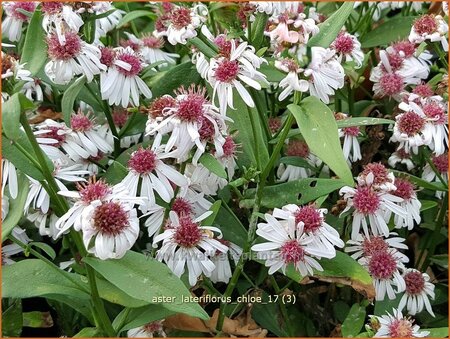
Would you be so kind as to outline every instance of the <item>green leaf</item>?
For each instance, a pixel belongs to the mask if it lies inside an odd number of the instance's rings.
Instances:
[[[174,275],[167,266],[152,258],[148,258],[141,254],[129,250],[123,258],[116,260],[106,260],[106,261],[91,257],[83,258],[84,262],[92,267],[106,279],[119,288],[127,294],[136,299],[146,301],[153,304],[162,302],[157,298],[170,297],[174,297],[173,302],[163,304],[167,309],[197,317],[204,319],[208,319],[207,313],[196,303],[186,303],[182,301],[182,297],[190,296],[190,292],[186,288],[179,278]]]
[[[128,171],[126,167],[119,162],[117,161],[113,161],[113,162],[108,168],[104,175],[101,177],[106,180],[107,183],[114,185],[122,181],[125,176],[127,175]]]
[[[10,197],[9,204],[9,210],[7,215],[5,219],[2,223],[1,232],[1,237],[2,243],[7,237],[18,223],[22,217],[24,212],[24,209],[29,189],[29,183],[27,178],[23,173],[17,172],[18,186],[18,194],[15,200]]]
[[[36,10],[33,15],[28,26],[24,44],[22,51],[21,59],[21,63],[26,63],[25,68],[29,70],[32,75],[36,75],[40,71],[44,65],[47,59],[47,45],[45,39],[45,33],[42,27],[42,16],[40,11]]]
[[[311,165],[308,161],[303,158],[296,156],[285,156],[287,157],[283,157],[278,161],[281,163],[298,167],[306,168],[310,169],[315,170],[315,167]]]
[[[86,81],[86,77],[83,75],[74,81],[68,88],[64,93],[61,103],[62,111],[64,119],[66,125],[70,127],[70,118],[73,111],[74,102],[84,85]]]
[[[153,97],[156,98],[161,96],[165,94],[173,94],[173,91],[177,89],[181,86],[189,87],[192,84],[200,83],[201,78],[194,66],[191,62],[185,62],[172,68],[163,75],[152,87]]]
[[[380,300],[375,302],[374,315],[379,316],[385,315],[388,311],[391,315],[392,313],[392,309],[398,307],[400,300],[403,294],[403,293],[397,295],[395,299],[391,300],[388,298],[384,298],[384,300]]]
[[[366,117],[354,117],[356,118],[352,118],[340,120],[336,121],[338,129],[339,128],[341,128],[357,126],[376,125],[383,124],[393,124],[396,122],[395,121],[387,119],[376,118]]]
[[[21,94],[17,93],[10,97],[7,101],[3,103],[2,108],[2,131],[9,139],[14,140],[18,139],[20,136],[20,117],[22,110],[19,95]]]
[[[364,324],[365,320],[366,312],[365,307],[364,307],[357,303],[355,303],[351,308],[345,320],[342,325],[341,329],[343,337],[356,337]]]
[[[267,81],[272,82],[279,82],[286,77],[286,74],[280,71],[274,67],[272,62],[268,64],[263,63],[259,69],[259,71],[265,75],[266,75],[267,79]],[[270,60],[274,61],[273,59]]]
[[[88,338],[103,337],[100,330],[96,327],[85,327],[73,336],[75,338]]]
[[[224,239],[228,240],[232,242],[241,247],[243,247],[247,239],[247,231],[239,219],[223,200],[222,205],[215,219],[215,224],[217,224],[221,230],[223,234]]]
[[[366,269],[355,260],[345,253],[337,251],[336,253],[336,257],[332,259],[321,259],[319,262],[323,269],[323,271],[314,270],[314,278],[322,281],[342,284],[351,286],[351,287],[365,296],[369,299],[373,299],[375,296],[375,291],[372,283],[372,279]],[[304,278],[300,273],[296,271],[294,267],[291,264],[286,270],[286,276],[287,276],[295,281],[299,282]]]
[[[23,315],[23,326],[25,327],[40,328],[48,328],[53,327],[53,320],[49,312],[31,311],[33,312],[24,312]]]
[[[425,200],[421,200],[421,206],[420,211],[424,211],[430,209],[431,209],[437,206],[439,204],[435,201]]]
[[[430,261],[435,264],[447,270],[448,270],[448,266],[449,260],[448,254],[438,254],[440,255],[435,255],[430,258]]]
[[[265,139],[262,127],[259,122],[258,113],[255,108],[249,109],[245,103],[236,91],[233,91],[233,101],[235,109],[228,108],[227,112],[227,116],[231,118],[234,122],[229,124],[231,131],[238,131],[236,139],[242,146],[242,153],[238,154],[238,162],[240,165],[248,168],[252,166],[255,168],[258,162],[256,158],[259,158],[259,163],[264,167],[269,161],[269,156],[267,146],[267,140]],[[252,114],[255,124],[255,132],[256,136],[253,134],[250,114]]]
[[[344,181],[335,179],[315,178],[306,178],[264,188],[262,198],[261,204],[266,207],[271,208],[279,207],[288,204],[293,204],[302,205],[328,194],[346,185]]]
[[[206,43],[199,38],[198,37],[194,37],[189,40],[190,45],[191,44],[204,54],[207,58],[212,58],[216,56],[217,55],[217,51],[214,50],[211,45]]]
[[[56,258],[56,253],[53,248],[49,245],[45,243],[41,242],[32,242],[28,244],[28,247],[36,247],[42,250],[43,251],[53,260]]]
[[[227,174],[222,164],[212,155],[208,153],[205,153],[200,157],[199,162],[204,166],[210,171],[218,176],[222,178],[227,179]]]
[[[163,319],[176,314],[176,312],[168,310],[162,305],[153,305],[151,304],[146,306],[138,308],[132,309],[125,309],[114,319],[113,324],[114,329],[119,332],[125,331],[134,328],[147,324],[147,323]]]
[[[433,338],[445,338],[449,336],[449,328],[447,327],[442,327],[440,328],[431,328],[421,329],[424,331],[428,331],[430,332],[428,336],[426,337]]]
[[[114,285],[107,281],[99,277],[97,281],[100,297],[112,303],[132,308],[141,307],[149,304],[145,301],[144,301],[133,298]],[[77,276],[80,278],[81,280],[81,276]]]
[[[310,47],[315,46],[319,46],[325,48],[329,47],[336,37],[344,25],[346,21],[352,12],[354,3],[352,2],[343,2],[342,6],[336,11],[327,19],[323,23],[319,24],[320,32],[314,36],[309,40],[307,45]]]
[[[213,212],[212,214],[202,221],[202,225],[209,226],[213,225],[213,224],[220,209],[222,202],[221,200],[216,200],[218,201],[215,201],[209,210]]]
[[[388,45],[393,42],[402,40],[407,37],[410,32],[413,21],[417,18],[412,16],[408,17],[402,16],[398,16],[383,23],[374,29],[365,34],[361,40],[361,46],[364,48],[368,48],[381,46]]]
[[[96,25],[95,21],[85,21],[83,27],[83,34],[86,42],[90,44],[95,41],[95,37]]]
[[[408,173],[395,170],[390,170],[395,174],[406,178],[417,185],[418,186],[435,191],[446,191],[447,189],[439,182],[429,182],[425,180],[418,177],[412,175]]]
[[[144,132],[145,130],[146,123],[148,119],[148,117],[144,114],[137,112],[138,113],[133,113],[128,119],[126,123],[120,130],[119,135],[120,137],[136,135]]]
[[[11,337],[20,337],[22,330],[23,325],[22,310],[22,306],[21,299],[15,299],[9,306],[4,308],[2,315],[1,321],[2,325],[2,331],[1,336],[2,338]]]
[[[118,23],[116,27],[118,29],[120,28],[129,22],[138,18],[143,17],[148,17],[154,19],[156,18],[156,14],[150,11],[144,10],[136,10],[126,14]]]
[[[300,106],[292,104],[288,106],[295,118],[302,134],[312,152],[324,162],[345,182],[349,185],[353,185],[353,177],[349,167],[343,155],[337,127],[336,121],[332,112],[329,108],[316,97],[310,96],[303,100]],[[344,6],[349,3],[345,3]]]
[[[255,20],[252,24],[252,32],[251,43],[253,47],[257,50],[261,47],[264,41],[265,37],[264,32],[268,18],[268,15],[265,13],[257,13],[256,16]]]

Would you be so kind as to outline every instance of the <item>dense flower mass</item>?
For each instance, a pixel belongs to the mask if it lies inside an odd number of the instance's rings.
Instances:
[[[448,2],[320,2],[263,1],[237,2],[4,1],[2,5],[1,87],[2,93],[2,324],[2,337],[39,336],[41,326],[55,337],[168,337],[185,336],[268,337],[444,337],[448,326],[448,149]],[[35,309],[30,297],[39,297],[43,306]]]

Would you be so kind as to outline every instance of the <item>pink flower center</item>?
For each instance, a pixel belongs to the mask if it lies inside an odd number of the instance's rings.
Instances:
[[[96,200],[101,200],[106,197],[107,194],[111,193],[111,189],[110,186],[101,180],[95,182],[91,182],[86,185],[78,185],[79,193],[82,201],[86,204],[88,204]]]
[[[232,45],[231,41],[227,40],[226,36],[222,34],[221,34],[214,39],[214,43],[218,46],[219,50],[219,54],[223,56],[228,58],[229,57],[231,53]]]
[[[121,46],[125,48],[128,47],[129,47],[134,51],[138,53],[141,47],[139,44],[130,40],[121,40],[120,43]]]
[[[389,177],[389,173],[385,166],[383,164],[379,163],[370,163],[366,165],[365,164],[364,169],[361,173],[362,176],[365,177],[371,173],[373,174],[374,178],[373,184],[380,185],[392,181]]]
[[[424,83],[425,84],[420,84],[416,86],[413,90],[413,93],[425,98],[428,97],[432,96],[434,93],[432,89],[428,84]]]
[[[389,336],[392,338],[411,338],[413,333],[411,320],[410,321],[406,319],[394,319],[390,325],[389,323]]]
[[[305,141],[298,140],[290,140],[287,147],[286,151],[286,155],[289,156],[295,156],[305,158],[309,155],[309,148]]]
[[[421,131],[424,126],[425,122],[425,120],[417,114],[411,111],[405,113],[401,115],[397,122],[399,131],[411,137],[417,134]]]
[[[58,141],[58,143],[56,144],[51,144],[55,147],[60,147],[65,141],[66,137],[64,133],[59,134],[59,131],[63,131],[63,129],[58,127],[49,127],[45,129],[50,131],[46,133],[41,136],[45,138],[50,138]]]
[[[144,329],[148,334],[152,334],[156,332],[162,331],[162,326],[161,321],[156,321],[149,323],[145,325],[144,324]]]
[[[449,164],[448,161],[448,153],[446,153],[439,156],[434,156],[432,159],[433,163],[438,171],[442,173],[447,173]]]
[[[350,54],[353,50],[354,49],[354,45],[353,40],[350,35],[344,33],[340,33],[337,37],[334,42],[334,47],[337,52],[344,54]]]
[[[388,248],[388,244],[386,242],[382,237],[378,236],[370,236],[369,238],[365,238],[362,244],[364,256],[369,257],[373,255],[378,252],[386,252]]]
[[[219,63],[215,71],[215,76],[218,81],[222,82],[229,83],[236,79],[237,76],[239,72],[239,65],[238,61],[234,60],[233,61],[226,59],[225,59]]]
[[[404,59],[399,53],[395,52],[393,53],[389,53],[387,54],[390,66],[395,71],[399,70],[402,67]]]
[[[113,119],[115,125],[119,127],[123,127],[126,123],[128,119],[128,112],[125,110],[115,110],[112,115]]]
[[[191,24],[191,13],[190,9],[183,7],[179,7],[181,8],[176,9],[171,13],[170,18],[172,25],[178,30],[183,28]]]
[[[393,45],[394,50],[398,52],[403,52],[405,56],[405,58],[408,58],[414,55],[415,51],[416,51],[415,44],[405,40],[406,41],[401,41]]]
[[[234,156],[236,151],[236,145],[231,136],[227,136],[225,139],[225,144],[224,142],[223,147],[224,157],[229,158]]]
[[[179,246],[187,248],[195,247],[199,243],[202,238],[202,233],[200,228],[198,224],[192,221],[190,217],[185,215],[179,217],[179,225],[176,229],[175,235],[174,236],[174,240]]]
[[[420,272],[416,271],[410,271],[405,274],[404,278],[406,285],[406,292],[411,295],[417,295],[423,292],[425,285],[425,281],[422,274]]]
[[[369,263],[369,271],[372,276],[377,279],[390,279],[395,271],[397,266],[396,261],[392,254],[388,252],[381,251],[379,252],[375,252],[371,257]]]
[[[281,61],[284,67],[285,66],[288,70],[290,72],[297,72],[299,70],[299,66],[298,65],[294,60],[286,58]]]
[[[134,152],[133,152],[128,163],[128,167],[136,172],[141,175],[150,173],[155,170],[157,162],[157,157],[155,153],[150,149],[145,149],[141,148]]]
[[[364,186],[358,186],[353,199],[353,203],[355,208],[357,212],[367,215],[375,214],[379,208],[380,204],[380,199],[375,191],[373,191],[370,187]]]
[[[194,93],[188,93],[183,99],[178,102],[178,108],[176,114],[181,120],[192,122],[196,121],[200,123],[203,117],[204,110],[204,106],[206,99],[202,95]]]
[[[193,206],[186,199],[179,197],[177,197],[174,201],[171,208],[175,213],[180,216],[185,215],[192,215],[193,213]]]
[[[17,1],[12,3],[11,8],[12,16],[16,19],[23,21],[28,21],[29,17],[26,15],[16,10],[21,9],[27,11],[31,13],[35,11],[36,6],[36,2],[27,2]]]
[[[117,67],[117,70],[121,73],[126,76],[135,76],[141,72],[142,68],[142,64],[140,58],[135,55],[128,53],[121,53],[117,58],[117,60],[119,60],[128,64],[131,68],[128,70],[124,68],[120,67]]]
[[[414,195],[414,185],[406,179],[398,178],[395,181],[396,190],[392,192],[394,195],[402,198],[407,201],[409,201]]]
[[[268,121],[270,131],[274,134],[280,129],[282,124],[281,123],[281,119],[277,117],[270,117]]]
[[[401,148],[399,149],[395,152],[400,159],[410,159],[410,153],[406,152],[404,148]]]
[[[64,45],[61,45],[58,38],[56,33],[51,34],[49,38],[47,38],[48,50],[48,54],[50,58],[57,60],[67,60],[71,59],[75,57],[80,53],[81,49],[81,40],[77,33],[71,32],[66,32],[65,37],[66,41]]]
[[[71,124],[71,128],[75,131],[79,132],[83,132],[91,129],[93,125],[91,120],[88,117],[81,113],[77,113],[79,114],[72,115],[70,120]]]
[[[61,12],[63,5],[63,3],[61,2],[42,2],[41,4],[41,8],[44,13],[49,15],[54,14]]]
[[[434,16],[428,14],[421,17],[414,22],[414,29],[417,33],[421,35],[426,34],[430,34],[434,33],[437,29],[438,25]]]
[[[172,108],[176,105],[176,101],[173,97],[166,95],[165,96],[157,98],[152,102],[149,108],[149,113],[153,119],[157,118],[158,117],[162,117],[165,109],[168,108]]]
[[[321,215],[319,211],[309,204],[308,206],[299,207],[299,209],[294,213],[296,225],[300,222],[304,222],[304,231],[308,233],[313,233],[318,230],[321,226],[323,221],[323,217]]]
[[[109,67],[112,66],[116,56],[116,52],[113,48],[109,47],[102,47],[100,48],[101,52],[101,55],[100,62],[105,65]]]
[[[356,137],[360,134],[360,130],[358,126],[353,126],[351,127],[346,127],[342,129],[343,133],[350,136]]]
[[[403,89],[404,88],[403,79],[401,76],[395,73],[384,73],[380,79],[380,84],[381,88],[386,95],[391,96],[397,94],[399,94]]]
[[[280,252],[284,262],[287,263],[293,263],[295,264],[300,261],[304,261],[304,254],[305,254],[304,250],[299,243],[295,240],[291,240],[289,241],[288,241],[281,247]]]
[[[445,116],[445,112],[443,107],[437,103],[433,102],[432,102],[423,106],[423,111],[426,116],[432,119],[435,124],[445,124],[446,122]]]
[[[120,203],[116,202],[104,202],[95,209],[94,216],[94,227],[100,232],[104,234],[114,236],[120,234],[125,228],[129,227],[129,222],[127,213],[123,208]]]
[[[164,45],[164,40],[160,38],[152,37],[154,36],[146,36],[142,38],[143,45],[146,47],[154,49],[161,49]]]
[[[215,133],[215,129],[213,123],[208,119],[204,118],[203,117],[201,126],[199,130],[200,139],[206,141],[212,141]]]

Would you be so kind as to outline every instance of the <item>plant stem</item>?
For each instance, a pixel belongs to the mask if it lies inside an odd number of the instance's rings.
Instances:
[[[47,165],[47,161],[43,152],[36,140],[25,114],[21,114],[20,120],[23,127],[32,146],[41,168],[43,174],[49,187],[48,193],[54,201],[58,203],[61,215],[67,212],[69,208],[69,206],[66,200],[57,194],[59,189],[51,172]],[[102,328],[107,335],[114,338],[116,335],[109,318],[104,307],[103,302],[99,296],[95,278],[95,273],[92,268],[86,265],[86,269],[88,277],[94,310],[94,318],[100,320]],[[78,250],[83,257],[87,256],[87,252],[82,242],[81,235],[72,229],[71,232],[71,236],[76,245]]]
[[[286,325],[288,334],[289,336],[293,336],[293,331],[289,318],[287,311],[286,306],[281,300],[279,304],[280,309]],[[273,275],[269,275],[276,294],[279,295],[282,291],[279,287]]]
[[[446,192],[438,215],[436,220],[435,227],[433,233],[431,237],[431,243],[429,247],[426,259],[421,267],[422,271],[426,270],[430,263],[430,259],[434,254],[437,246],[436,243],[439,240],[441,228],[444,226],[444,219],[447,213],[448,208],[448,192]]]

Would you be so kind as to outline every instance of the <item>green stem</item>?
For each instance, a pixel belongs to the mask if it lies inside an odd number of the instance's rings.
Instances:
[[[43,152],[36,140],[25,114],[22,114],[20,120],[23,127],[32,146],[39,163],[41,164],[41,169],[49,187],[50,188],[48,192],[54,202],[58,202],[61,209],[61,214],[65,213],[69,210],[69,206],[66,200],[57,194],[59,189],[51,172],[47,165],[47,161]],[[108,336],[115,337],[116,335],[98,292],[95,277],[95,273],[91,267],[87,266],[86,267],[94,309],[94,318],[100,320],[102,329]],[[78,250],[83,257],[87,256],[87,252],[82,242],[80,234],[71,229],[71,235],[76,245]]]
[[[253,133],[254,145],[253,144],[255,159],[256,157],[256,162],[258,170],[261,170],[261,165],[259,155],[259,151],[258,153],[259,147],[259,142],[258,144],[259,138],[256,136],[258,135],[256,131],[256,124],[254,116],[252,110],[247,105],[247,108],[250,120]]]
[[[35,159],[20,143],[16,142],[13,142],[14,146],[16,146],[18,150],[24,154],[33,164],[36,168],[40,169],[41,166],[40,165]]]
[[[352,116],[353,116],[354,112],[354,92],[352,88],[351,89],[350,81],[348,84],[348,97],[349,115]]]
[[[280,300],[279,305],[280,309],[286,325],[288,334],[289,336],[293,336],[294,331],[293,330],[292,326],[289,320],[289,317],[287,312],[286,305],[281,301]],[[273,275],[269,275],[276,294],[279,295],[282,291],[279,287]]]
[[[431,244],[429,247],[426,260],[424,262],[421,268],[424,272],[430,264],[430,259],[434,254],[437,246],[436,244],[440,237],[441,237],[440,233],[441,229],[444,225],[444,219],[447,213],[448,201],[448,192],[446,192],[438,215],[436,220],[435,227],[433,233],[431,237]]]
[[[447,71],[449,67],[447,58],[445,53],[438,42],[432,42],[431,44],[433,48],[438,55],[440,61],[441,61]]]

